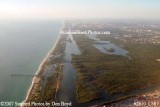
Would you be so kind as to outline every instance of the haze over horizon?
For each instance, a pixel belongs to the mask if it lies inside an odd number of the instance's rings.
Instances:
[[[94,18],[123,19],[140,19],[159,20],[160,18],[160,0],[0,0],[0,19],[19,19],[17,20],[24,19],[50,19],[69,18]]]

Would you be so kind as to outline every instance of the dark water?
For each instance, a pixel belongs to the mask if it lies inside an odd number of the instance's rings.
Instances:
[[[61,86],[59,92],[58,91],[56,102],[59,103],[63,102],[68,103],[72,102],[72,107],[87,107],[99,104],[110,99],[110,96],[106,95],[106,94],[105,92],[101,99],[85,103],[80,104],[80,103],[77,102],[76,97],[76,70],[74,69],[72,64],[71,63],[71,54],[75,54],[77,55],[81,54],[81,53],[78,48],[74,40],[73,41],[73,37],[71,35],[69,36],[72,41],[73,42],[69,42],[69,40],[66,45],[65,54],[65,60],[63,73],[63,77]]]
[[[30,75],[34,74],[37,70],[39,65],[48,52],[53,46],[59,34],[59,32],[62,26],[62,21],[55,20],[53,21],[18,21],[20,22],[12,21],[6,21],[4,22],[0,21],[0,101],[16,101],[20,102],[24,100],[25,97],[32,80],[33,76],[21,76],[11,77],[11,74],[15,74]]]
[[[59,103],[63,102],[67,103],[72,102],[72,106],[74,107],[78,107],[79,104],[77,103],[76,98],[76,72],[73,67],[71,63],[71,54],[80,54],[80,52],[77,47],[75,41],[74,42],[72,37],[70,34],[69,38],[73,41],[72,42],[67,42],[66,44],[65,55],[66,53],[65,58],[65,60],[63,73],[63,77],[61,87],[58,93],[57,98],[57,102]]]

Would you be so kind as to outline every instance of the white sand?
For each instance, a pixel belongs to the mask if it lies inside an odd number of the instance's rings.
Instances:
[[[59,34],[58,38],[55,43],[53,47],[48,53],[46,57],[44,58],[39,67],[36,73],[34,74],[37,75],[38,75],[41,71],[43,67],[43,66],[51,54],[51,53],[55,51],[57,45],[61,37],[61,34]],[[27,93],[27,95],[25,99],[22,103],[22,104],[26,102],[28,99],[30,95],[33,88],[34,84],[37,80],[37,78],[35,75],[32,80],[31,86],[30,87]],[[63,24],[62,29],[64,26]],[[23,107],[22,105],[21,107]]]

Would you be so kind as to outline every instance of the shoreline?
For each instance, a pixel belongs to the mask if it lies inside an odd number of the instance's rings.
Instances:
[[[51,54],[52,53],[54,52],[59,41],[61,37],[60,31],[61,33],[61,31],[64,27],[64,22],[62,25],[62,28],[61,28],[57,39],[55,43],[54,43],[52,48],[51,49],[44,58],[40,64],[38,68],[38,69],[34,75],[38,75],[39,75],[39,74],[41,71],[43,67],[43,66],[47,60],[48,58]],[[22,105],[19,107],[23,107],[23,103],[27,102],[28,99],[30,95],[33,88],[34,84],[36,80],[36,77],[34,76],[32,80],[31,84],[27,92],[27,94],[24,100],[23,102],[22,100]]]

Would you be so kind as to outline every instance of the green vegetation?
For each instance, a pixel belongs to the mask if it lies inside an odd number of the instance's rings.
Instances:
[[[77,82],[76,85],[77,83],[76,89],[78,102],[81,103],[88,102],[94,99],[97,99],[101,97],[101,96],[100,92],[97,92],[97,90],[93,89],[89,86],[91,86],[90,83],[87,87],[85,84],[87,83],[83,83]]]
[[[41,84],[44,84],[44,78],[42,78],[40,82],[34,85],[38,85],[33,87],[38,87],[33,91],[32,89],[32,93],[28,100],[28,101],[41,102],[50,102],[54,100],[55,92],[56,94],[56,90],[57,86],[56,88],[58,82],[59,82],[59,84],[62,79],[62,70],[60,69],[60,65],[59,67],[56,67],[54,71],[52,72],[54,72],[51,76],[47,78],[46,83],[43,89],[42,87],[43,85]]]
[[[160,71],[160,62],[156,61],[157,58],[159,58],[160,52],[160,46],[156,45],[146,44],[148,45],[139,45],[131,44],[127,43],[127,44],[115,39],[112,37],[101,35],[98,36],[99,39],[108,40],[124,48],[129,51],[129,55],[133,59],[129,60],[127,57],[123,56],[115,55],[111,55],[102,53],[95,48],[95,47],[91,45],[95,42],[94,41],[83,35],[73,35],[75,41],[76,41],[77,45],[81,52],[81,55],[72,55],[72,63],[77,72],[77,77],[80,81],[84,81],[82,85],[77,82],[77,89],[81,90],[82,91],[77,91],[77,95],[82,95],[77,97],[80,102],[86,102],[87,100],[85,95],[89,94],[86,90],[88,87],[93,86],[95,87],[95,90],[103,90],[109,93],[110,94],[122,93],[126,93],[129,91],[139,89],[143,89],[150,86],[155,85],[160,83],[160,77],[159,79]],[[95,99],[95,95],[94,97],[89,99],[91,100]],[[91,84],[87,86],[85,85],[84,87],[84,84],[89,84],[87,83]]]
[[[57,71],[54,73],[53,74],[51,77],[47,78],[47,84],[45,85],[44,92],[43,91],[44,95],[43,93],[45,101],[52,101],[54,97],[53,96],[55,95],[56,91],[56,86],[57,80],[56,79],[58,78],[55,78],[59,76],[58,75]]]
[[[65,40],[66,40],[65,37],[60,39],[55,48],[51,54],[51,55],[62,54],[59,57],[55,58],[54,59],[49,57],[42,66],[42,70],[41,68],[40,72],[36,78],[37,78],[38,83],[34,83],[30,94],[29,97],[26,102],[32,102],[30,101],[39,102],[51,102],[55,100],[54,97],[56,93],[56,90],[59,90],[63,74],[62,72],[63,70],[63,66],[62,62],[64,57],[65,43],[66,43]],[[54,66],[54,71],[50,71],[51,68],[52,70],[51,66]],[[46,74],[49,73],[48,75]],[[38,80],[39,79],[41,80]]]
[[[38,101],[43,102],[43,98],[42,95],[43,97],[41,90],[39,89],[34,90],[37,92],[34,94],[32,94],[32,97],[29,97],[28,102],[35,101],[36,102],[40,102]],[[39,87],[41,86],[36,86]],[[37,85],[39,85],[38,83]]]
[[[115,49],[111,48],[107,49],[105,49],[109,52],[115,52]]]

